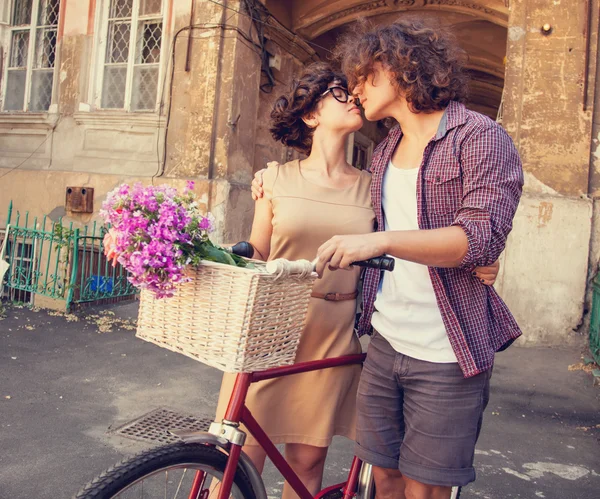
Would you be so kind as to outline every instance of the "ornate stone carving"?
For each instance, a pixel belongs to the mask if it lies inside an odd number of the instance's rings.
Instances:
[[[488,15],[497,16],[503,16],[503,12],[493,9],[489,8],[488,6],[477,3],[477,2],[461,0],[424,0],[424,6],[430,5],[445,6],[456,7],[460,7],[471,10],[475,10],[483,13]]]
[[[497,10],[474,0],[374,0],[350,7],[322,16],[322,8],[302,18],[297,26],[298,32],[308,39],[312,39],[332,29],[361,15],[370,16],[378,14],[390,13],[413,8],[441,7],[450,9],[455,8],[473,11],[474,16],[478,14],[494,22],[494,19],[499,20],[498,24],[505,25],[508,19],[507,8],[500,5]]]
[[[379,9],[385,9],[391,7],[396,7],[400,6],[409,7],[414,5],[415,0],[376,0],[339,11],[326,17],[320,22],[314,24],[329,24],[334,22],[339,19],[354,16],[354,15]]]
[[[415,4],[415,0],[375,0],[341,10],[321,18],[313,22],[309,22],[299,27],[299,32],[304,35],[313,38],[334,27],[342,23],[337,23],[338,20],[359,17],[363,12],[367,15],[374,13],[373,11],[380,11],[382,13],[395,11],[399,7],[410,7]]]

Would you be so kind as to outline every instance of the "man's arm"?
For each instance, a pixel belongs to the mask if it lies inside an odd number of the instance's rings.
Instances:
[[[459,227],[448,227],[439,229],[407,231],[387,231],[361,235],[335,236],[321,246],[318,251],[318,257],[317,272],[321,275],[326,264],[333,268],[348,268],[352,262],[368,259],[385,254],[401,259],[433,267],[459,267],[468,251],[468,240],[464,231]]]
[[[434,267],[459,267],[471,272],[476,266],[486,266],[496,261],[505,247],[506,239],[512,227],[512,221],[519,201],[523,183],[522,168],[518,154],[508,135],[497,125],[477,132],[465,141],[461,150],[461,164],[463,171],[463,200],[451,227],[438,229],[411,231],[391,231],[355,236],[336,236],[319,247],[317,270],[320,274],[328,262],[332,268],[347,268],[352,262],[374,257],[384,253],[402,259]]]
[[[486,266],[497,260],[504,249],[520,199],[523,185],[523,174],[521,161],[515,147],[507,133],[499,125],[495,124],[478,132],[467,139],[461,148],[461,164],[463,171],[463,198],[453,223],[453,227],[460,227],[464,232],[468,240],[468,251],[459,266],[469,271],[478,266]]]

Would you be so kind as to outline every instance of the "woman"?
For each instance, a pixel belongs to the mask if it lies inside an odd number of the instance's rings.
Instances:
[[[371,233],[375,219],[370,197],[370,174],[356,169],[346,162],[346,138],[363,126],[361,113],[353,97],[348,94],[346,78],[325,64],[319,63],[309,67],[294,85],[290,93],[276,102],[272,114],[271,132],[275,139],[308,155],[306,159],[268,167],[263,174],[263,197],[257,200],[250,242],[255,248],[254,257],[263,260],[282,258],[293,260],[315,258],[318,247],[334,235]],[[327,451],[334,434],[354,439],[355,402],[360,370],[356,365],[270,380],[251,385],[247,400],[250,411],[275,443],[284,443],[286,458],[312,495],[320,490]],[[361,347],[353,331],[359,268],[348,271],[326,271],[315,284],[296,358],[299,362],[360,353]],[[235,375],[225,373],[217,411],[217,419],[222,419],[233,387]],[[265,453],[250,436],[244,449],[261,472],[264,465]],[[283,493],[285,499],[297,496],[286,483]],[[337,300],[331,301],[324,296],[338,293]]]
[[[346,160],[345,146],[348,135],[360,129],[363,123],[360,110],[348,92],[345,78],[324,64],[311,65],[295,84],[289,95],[278,100],[272,112],[271,132],[275,139],[308,155],[306,159],[268,168],[263,175],[265,197],[257,201],[250,242],[255,248],[254,257],[263,260],[279,258],[313,260],[321,244],[335,234],[350,234],[373,231],[374,217],[370,197],[370,174],[353,168]],[[359,365],[301,374],[252,384],[246,401],[250,411],[275,443],[284,443],[286,459],[313,495],[320,489],[327,450],[334,434],[354,438],[356,393],[360,374]],[[296,358],[299,362],[360,353],[362,347],[353,332],[359,271],[357,267],[349,272],[328,271],[315,284]],[[235,380],[235,375],[225,373],[216,418],[222,418]],[[265,452],[249,437],[244,449],[261,472],[265,461]],[[286,483],[283,493],[284,499],[296,496]],[[338,293],[336,302],[325,298],[325,293]]]

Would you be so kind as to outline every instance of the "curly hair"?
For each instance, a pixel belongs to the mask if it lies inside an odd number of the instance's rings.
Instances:
[[[299,78],[293,82],[290,92],[282,96],[275,102],[271,114],[270,133],[275,140],[306,154],[311,153],[313,130],[302,119],[314,111],[323,94],[328,88],[331,83],[336,83],[347,88],[347,81],[343,74],[337,72],[329,65],[325,63],[314,63],[307,67]]]
[[[466,52],[459,47],[454,38],[446,29],[431,27],[420,21],[400,21],[390,25],[373,28],[364,21],[357,23],[357,28],[352,32],[345,35],[335,49],[335,57],[339,61],[352,89],[361,84],[373,73],[373,65],[377,62],[382,63],[395,77],[393,82],[407,101],[412,112],[431,112],[444,109],[452,101],[466,102],[468,94],[468,76],[464,68],[467,58]]]

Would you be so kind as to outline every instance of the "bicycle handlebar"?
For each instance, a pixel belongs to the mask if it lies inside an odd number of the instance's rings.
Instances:
[[[362,261],[355,262],[351,265],[367,268],[373,268],[378,269],[384,271],[393,271],[395,266],[395,262],[394,258],[385,256],[377,257]]]
[[[254,254],[254,248],[249,242],[243,241],[239,242],[231,247],[225,248],[232,253],[239,256],[248,258],[252,258]]]
[[[365,268],[372,268],[384,271],[394,271],[395,261],[393,257],[381,256],[366,260],[354,262],[353,265]],[[248,242],[242,241],[227,249],[231,252],[239,256],[250,258],[254,255],[254,247]]]

